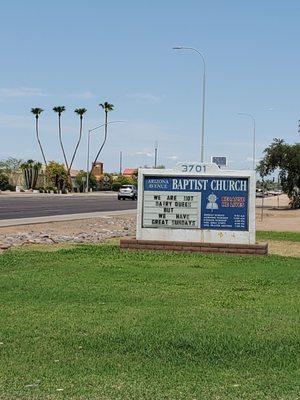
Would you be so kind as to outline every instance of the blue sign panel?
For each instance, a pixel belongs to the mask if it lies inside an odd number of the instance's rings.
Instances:
[[[197,177],[175,176],[170,177],[144,176],[144,198],[147,199],[147,205],[144,199],[144,212],[148,206],[149,223],[160,225],[163,224],[168,227],[175,227],[180,224],[188,227],[189,213],[195,217],[195,206],[198,211],[198,223],[193,225],[201,229],[210,230],[223,230],[248,231],[248,211],[249,183],[248,178],[208,176]],[[188,201],[178,201],[180,193],[194,193],[193,201],[197,202],[196,204]],[[156,192],[159,196],[159,202],[157,200]],[[155,215],[157,209],[157,219]],[[170,192],[174,193],[173,197]],[[184,196],[183,200],[188,197]]]

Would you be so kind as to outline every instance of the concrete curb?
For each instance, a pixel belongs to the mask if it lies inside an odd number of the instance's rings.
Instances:
[[[0,197],[4,196],[5,197],[10,198],[31,197],[47,198],[50,197],[61,197],[65,198],[70,197],[89,197],[95,196],[99,197],[104,196],[117,196],[117,192],[109,191],[94,192],[86,193],[71,193],[65,194],[43,193],[21,192],[1,192],[0,190]]]
[[[101,217],[111,216],[126,215],[135,215],[137,211],[136,209],[132,210],[124,210],[110,211],[96,212],[86,213],[70,214],[49,216],[26,218],[12,219],[0,220],[0,227],[6,227],[24,225],[47,223],[55,222],[68,221],[87,219],[91,219]]]

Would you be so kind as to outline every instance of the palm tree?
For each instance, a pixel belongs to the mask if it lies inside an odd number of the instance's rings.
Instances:
[[[39,136],[39,117],[44,110],[36,107],[37,108],[31,108],[31,112],[34,116],[35,114],[36,124],[36,136],[42,155],[45,164],[47,167],[47,163],[46,159],[41,143]]]
[[[79,137],[70,163],[68,171],[68,173],[69,175],[71,170],[77,151],[82,138],[83,119],[83,115],[88,111],[84,108],[78,108],[73,111],[80,117],[80,122]]]
[[[53,107],[53,111],[57,113],[58,115],[59,134],[59,138],[60,144],[62,150],[65,163],[67,171],[69,169],[68,164],[68,163],[62,140],[61,127],[61,115],[65,110],[65,106],[55,106],[57,107]]]
[[[102,103],[100,103],[99,106],[104,110],[105,114],[105,131],[104,140],[95,158],[93,165],[97,162],[99,156],[106,142],[107,138],[107,133],[108,117],[108,113],[114,110],[114,105],[110,103],[106,102]]]

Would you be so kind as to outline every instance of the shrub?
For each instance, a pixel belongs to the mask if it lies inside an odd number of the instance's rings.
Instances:
[[[80,170],[76,176],[75,181],[78,188],[80,192],[83,192],[86,188],[86,182],[87,174],[85,171],[81,170]],[[89,188],[96,189],[97,187],[97,181],[94,175],[90,173],[89,178]]]
[[[121,177],[120,176],[117,180],[112,183],[112,190],[114,191],[118,191],[122,185],[137,185],[137,182],[131,178]]]
[[[65,189],[68,185],[68,177],[67,172],[64,165],[56,162],[52,161],[48,163],[46,170],[46,174],[50,184],[52,185],[51,190],[54,190],[54,188],[57,190],[61,190]]]
[[[0,173],[0,190],[10,190],[9,187],[10,186],[9,183],[9,178],[5,173],[1,172]]]

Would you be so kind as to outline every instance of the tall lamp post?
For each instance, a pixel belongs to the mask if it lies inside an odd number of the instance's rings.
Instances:
[[[89,178],[90,172],[89,168],[90,158],[90,140],[91,134],[92,132],[101,128],[106,125],[112,124],[115,123],[121,123],[126,121],[109,121],[111,122],[107,122],[107,124],[102,124],[93,128],[88,131],[87,144],[87,157],[86,172],[87,176],[86,177],[86,191],[88,194],[89,190]]]
[[[158,143],[156,140],[155,145],[154,160],[154,168],[158,167],[157,166],[158,149]]]
[[[255,170],[255,166],[256,164],[255,160],[256,150],[256,121],[253,115],[248,113],[238,113],[238,115],[241,115],[249,117],[252,121],[253,125],[253,151],[252,149],[253,157],[253,170]]]
[[[201,161],[203,164],[204,160],[204,136],[205,116],[205,102],[206,82],[206,64],[205,59],[203,55],[200,51],[195,48],[189,47],[179,46],[173,47],[174,50],[188,50],[196,52],[201,58],[203,62],[203,75],[202,96],[202,119],[201,140]]]

